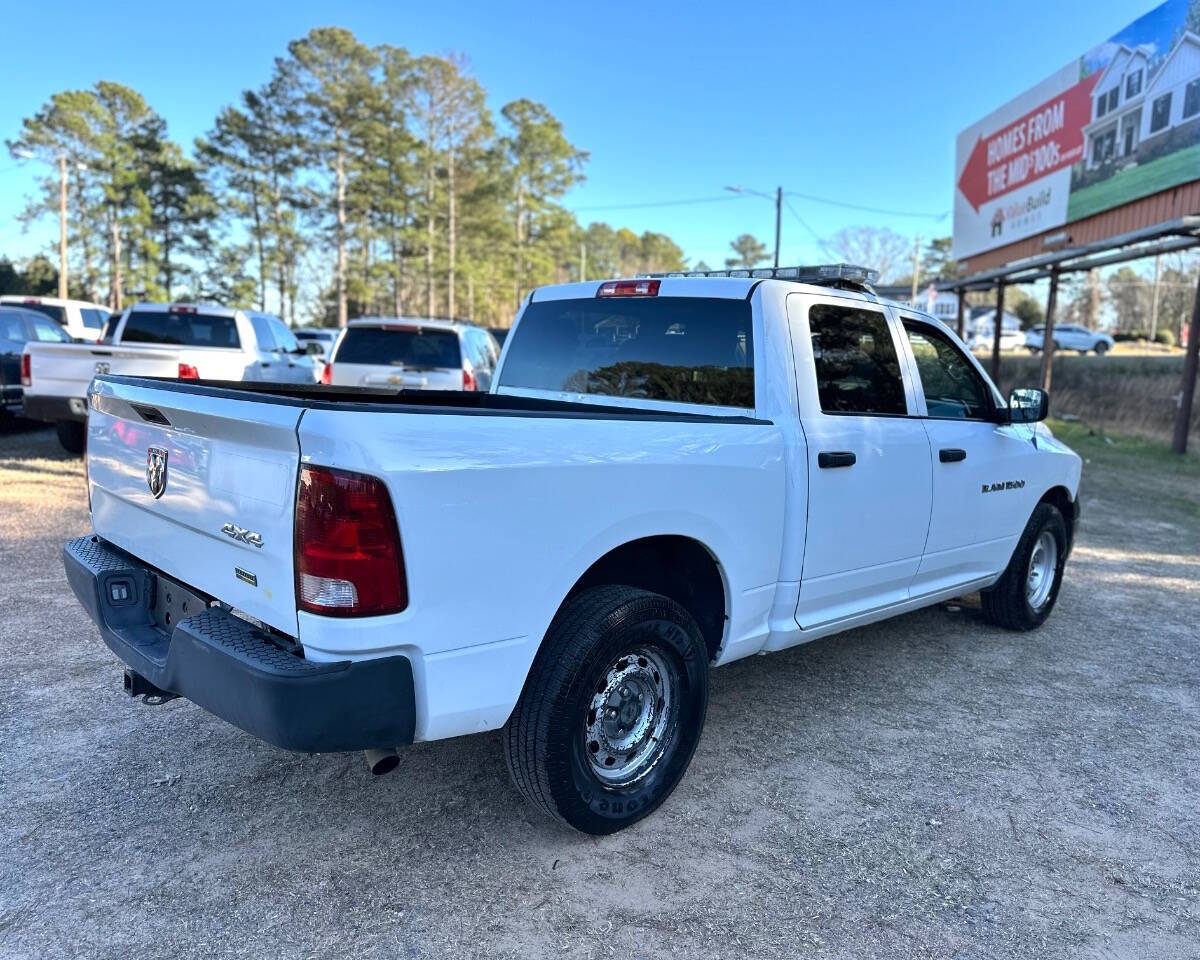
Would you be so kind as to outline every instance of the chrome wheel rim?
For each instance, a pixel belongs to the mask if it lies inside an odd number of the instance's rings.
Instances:
[[[584,754],[593,773],[608,786],[623,786],[635,782],[648,774],[661,759],[672,734],[679,701],[679,674],[673,662],[657,650],[640,647],[613,660],[603,674],[584,717]]]
[[[1037,610],[1044,606],[1049,598],[1055,577],[1058,551],[1057,540],[1049,530],[1042,532],[1035,543],[1029,562],[1026,591],[1027,601],[1032,609]]]

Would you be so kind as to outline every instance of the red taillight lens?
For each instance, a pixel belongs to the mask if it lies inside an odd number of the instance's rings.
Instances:
[[[192,365],[183,363],[178,363],[178,378],[182,380],[200,380],[198,371],[196,367]]]
[[[463,368],[462,375],[462,389],[465,391],[473,391],[477,390],[477,380],[473,370],[469,366]]]
[[[329,468],[304,466],[301,470],[295,521],[295,560],[297,600],[300,610],[332,616],[364,616],[396,613],[406,609],[408,601],[402,549],[391,499],[382,480],[371,476]]]
[[[657,296],[660,285],[660,280],[649,280],[608,281],[602,284],[597,293],[597,297],[634,297]]]
[[[24,353],[21,359],[21,382],[24,387],[28,387],[32,385],[31,368],[31,357],[28,353]]]
[[[324,385],[332,385],[332,363],[326,363],[322,371],[320,379],[320,383]]]

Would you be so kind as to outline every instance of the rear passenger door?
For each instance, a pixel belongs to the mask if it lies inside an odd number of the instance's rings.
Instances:
[[[906,358],[912,370],[919,412],[929,439],[933,474],[933,499],[928,541],[911,593],[915,596],[968,585],[1002,571],[1040,493],[1028,472],[1029,458],[1036,454],[1029,426],[997,423],[995,414],[999,399],[971,360],[942,328],[919,317],[901,316]]]
[[[787,300],[796,376],[798,407],[807,446],[809,493],[806,545],[796,618],[804,630],[833,623],[904,601],[921,561],[931,512],[931,470],[929,446],[922,422],[913,416],[914,395],[903,377],[898,329],[883,307],[871,303],[793,294]]]

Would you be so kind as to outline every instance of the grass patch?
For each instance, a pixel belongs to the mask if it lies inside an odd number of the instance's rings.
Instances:
[[[1057,439],[1070,447],[1084,459],[1084,487],[1100,488],[1116,500],[1141,503],[1154,515],[1169,521],[1187,520],[1194,524],[1200,520],[1200,456],[1194,451],[1181,456],[1173,453],[1166,444],[1147,438],[1112,433],[1081,421],[1065,421],[1052,418],[1046,421]]]
[[[1068,205],[1067,222],[1074,221],[1194,179],[1200,167],[1200,143],[1137,166],[1127,168],[1100,182],[1070,194]]]

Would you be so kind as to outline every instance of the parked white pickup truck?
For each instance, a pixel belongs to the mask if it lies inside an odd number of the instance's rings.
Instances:
[[[21,362],[25,417],[56,423],[60,444],[72,454],[83,451],[88,386],[94,376],[107,373],[130,376],[312,384],[319,375],[315,363],[279,318],[266,314],[211,305],[139,303],[111,319],[102,343],[28,343]]]
[[[87,461],[93,533],[67,543],[64,561],[73,590],[126,668],[126,689],[155,703],[178,695],[281,747],[314,752],[365,749],[376,772],[395,765],[395,746],[503,727],[508,764],[518,788],[535,806],[585,832],[610,833],[646,815],[670,794],[686,770],[704,725],[710,667],[780,649],[980,590],[984,621],[1021,631],[1039,626],[1054,607],[1076,524],[1080,459],[1045,429],[1046,394],[1019,389],[1005,402],[978,363],[939,320],[875,298],[858,268],[839,267],[756,271],[754,276],[672,276],[551,286],[530,294],[508,339],[489,392],[404,392],[156,382],[100,375],[91,386]]]
[[[69,337],[90,341],[99,340],[111,313],[106,307],[90,302],[53,297],[7,294],[0,297],[0,304],[19,307],[43,314],[64,329]]]

